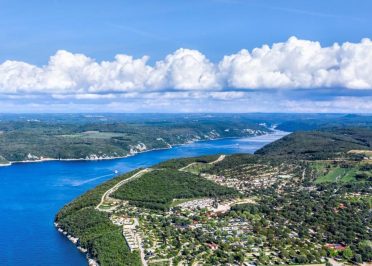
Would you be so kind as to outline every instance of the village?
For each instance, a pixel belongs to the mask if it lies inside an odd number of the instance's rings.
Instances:
[[[240,193],[237,197],[221,199],[213,197],[174,199],[170,209],[166,212],[154,209],[143,208],[131,205],[126,201],[115,199],[110,195],[120,186],[155,169],[144,169],[120,184],[112,188],[103,195],[101,202],[97,209],[111,213],[110,218],[113,224],[122,227],[123,236],[131,252],[139,252],[143,265],[212,265],[217,262],[232,265],[290,264],[295,257],[299,264],[309,261],[325,266],[327,254],[342,252],[348,247],[341,243],[328,243],[324,245],[313,243],[311,239],[315,233],[310,230],[308,241],[302,241],[303,235],[290,223],[280,223],[267,220],[258,212],[257,203],[261,196],[255,195],[254,191],[275,187],[275,191],[280,192],[297,186],[305,177],[306,168],[298,165],[284,165],[279,163],[272,165],[258,163],[240,166],[240,169],[225,169],[216,173],[202,171],[211,168],[211,164],[192,163],[179,170],[185,172],[190,171],[216,183],[227,187],[238,188]],[[342,204],[335,208],[335,212],[346,207]],[[226,157],[220,157],[217,161],[221,161]],[[281,238],[275,237],[274,234],[283,236]],[[274,207],[279,212],[280,208]]]

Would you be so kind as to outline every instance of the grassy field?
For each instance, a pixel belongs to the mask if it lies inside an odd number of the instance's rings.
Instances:
[[[356,181],[356,180],[355,176],[359,169],[358,166],[356,166],[349,168],[343,168],[338,166],[334,166],[328,163],[322,162],[317,162],[313,164],[313,166],[316,170],[317,174],[317,179],[316,177],[315,183],[319,184],[322,183],[331,182],[329,183],[336,182],[352,182]]]
[[[203,170],[207,170],[213,167],[213,165],[206,163],[196,162],[189,165],[189,166],[183,169],[183,171],[186,171],[197,175],[201,173]]]

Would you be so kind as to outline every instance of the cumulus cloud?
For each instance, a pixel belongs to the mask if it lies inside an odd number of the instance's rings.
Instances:
[[[251,51],[244,49],[235,54],[224,56],[220,62],[212,63],[207,57],[197,50],[183,49],[178,50],[152,65],[148,63],[148,57],[136,58],[122,54],[116,55],[114,60],[98,62],[92,58],[82,54],[75,54],[62,50],[50,57],[48,64],[42,66],[38,66],[18,61],[6,61],[0,64],[0,94],[50,94],[54,97],[64,97],[59,95],[76,95],[81,98],[90,99],[98,98],[103,94],[107,98],[119,93],[148,93],[162,91],[212,91],[216,92],[231,91],[235,89],[257,89],[328,88],[337,87],[349,89],[372,89],[372,40],[364,39],[358,43],[350,43],[336,44],[326,47],[322,47],[319,42],[298,39],[292,36],[286,42],[276,43],[271,46],[264,45]],[[216,97],[227,98],[234,97],[240,93],[215,94]]]
[[[124,92],[166,89],[186,90],[193,89],[213,89],[219,86],[216,77],[215,66],[202,54],[196,50],[180,49],[169,55],[163,60],[157,62],[154,67],[147,64],[148,56],[137,59],[127,55],[116,55],[114,61],[103,61],[99,63],[83,54],[74,54],[61,50],[51,57],[47,65],[40,67],[17,61],[7,61],[0,65],[0,93],[40,93],[69,94],[73,93],[80,94],[85,93],[89,94],[98,93]]]
[[[229,56],[225,56],[219,64],[219,70],[227,85],[231,87],[246,88],[303,88],[340,87],[354,89],[372,89],[372,77],[370,74],[372,70],[372,42],[368,39],[364,39],[359,43],[344,43],[340,45],[336,43],[328,47],[321,47],[320,43],[306,40],[300,40],[292,36],[287,42],[273,44],[272,47],[265,45],[260,48],[253,49],[251,53],[246,50],[242,50],[238,53]]]
[[[152,87],[159,88],[171,88],[188,90],[201,89],[212,89],[217,88],[220,86],[217,81],[217,75],[215,67],[203,54],[196,50],[180,49],[174,53],[169,55],[162,61],[157,62],[152,70],[146,83],[151,89]]]

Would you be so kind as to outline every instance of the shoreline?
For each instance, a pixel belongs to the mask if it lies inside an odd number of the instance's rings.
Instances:
[[[81,253],[86,254],[86,259],[89,266],[99,266],[98,262],[95,259],[88,251],[87,249],[82,248],[79,244],[79,238],[77,238],[62,229],[57,222],[54,222],[54,225],[60,233],[61,233],[70,241],[74,244]],[[171,146],[163,148],[146,150],[137,152],[133,154],[128,154],[127,156],[115,158],[111,158],[93,159],[97,161],[100,160],[105,160],[125,158],[141,153],[159,150],[166,150],[174,148],[174,147],[189,144],[206,141],[212,141],[226,139],[238,139],[243,137],[226,137],[228,138],[223,138],[204,140],[198,140],[185,143],[181,144],[178,144]],[[271,133],[246,137],[244,138],[252,138],[257,137],[277,135],[278,133],[282,133],[283,136],[290,133],[273,129],[275,130]],[[69,161],[94,161],[91,159],[62,159],[60,160]],[[33,161],[26,161],[29,162],[35,162]],[[37,162],[42,162],[41,160]],[[18,162],[21,163],[23,162]]]
[[[88,158],[70,158],[64,159],[50,158],[46,158],[35,160],[12,161],[9,162],[5,164],[0,164],[0,167],[6,167],[11,166],[15,164],[30,163],[39,163],[55,161],[98,161],[109,160],[122,159],[137,155],[142,153],[154,151],[165,150],[171,149],[175,147],[194,143],[198,142],[209,141],[213,141],[227,139],[250,138],[265,136],[275,135],[275,133],[281,132],[290,134],[289,133],[291,132],[279,131],[281,130],[270,129],[275,131],[266,134],[250,136],[242,137],[225,137],[212,139],[198,140],[188,141],[188,142],[177,144],[167,146],[169,147],[148,149],[130,154],[130,153],[124,156],[117,156],[97,158],[92,159]]]
[[[66,231],[65,231],[60,227],[58,223],[54,222],[54,226],[56,227],[58,232],[64,235],[69,241],[73,243],[80,252],[86,255],[86,259],[87,261],[89,266],[99,266],[98,262],[94,259],[92,255],[89,253],[87,249],[81,247],[79,243],[79,238],[77,238],[73,236]]]

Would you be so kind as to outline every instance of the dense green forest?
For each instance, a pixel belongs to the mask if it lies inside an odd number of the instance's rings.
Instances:
[[[307,190],[308,189],[299,190],[298,187],[287,187],[280,194],[273,188],[260,189],[255,191],[255,195],[261,198],[258,204],[237,205],[232,209],[238,212],[238,217],[242,213],[253,215],[259,215],[265,219],[261,223],[271,224],[266,228],[259,225],[254,229],[255,233],[265,235],[271,239],[270,243],[278,249],[283,255],[288,253],[283,249],[286,243],[291,243],[289,232],[296,232],[299,239],[306,239],[314,243],[342,243],[350,247],[354,255],[359,254],[363,261],[368,261],[372,260],[372,247],[364,244],[372,240],[368,230],[371,225],[371,219],[369,211],[372,205],[371,197],[356,196],[352,193],[369,193],[370,189],[371,183],[359,182],[361,183],[341,184],[322,184],[315,189]],[[310,253],[304,262],[311,262],[311,257],[320,255]]]
[[[141,265],[138,253],[131,253],[122,235],[121,229],[112,224],[107,213],[100,212],[93,208],[99,203],[103,193],[118,182],[133,175],[136,171],[134,171],[110,180],[87,192],[70,203],[60,210],[56,217],[56,221],[62,229],[74,236],[79,238],[79,243],[82,247],[87,249],[90,254],[95,257],[100,265],[113,265],[113,260],[118,265]]]
[[[126,156],[141,151],[164,148],[193,141],[232,137],[242,137],[265,134],[272,131],[266,126],[262,125],[256,120],[233,115],[228,116],[188,115],[178,115],[176,119],[166,115],[147,115],[139,116],[133,115],[136,119],[126,116],[105,114],[100,116],[66,115],[61,117],[56,115],[27,115],[23,119],[12,116],[0,119],[0,163],[5,163],[9,161],[36,160],[44,158],[65,159],[94,159]]]
[[[333,127],[372,127],[372,115],[316,114],[176,114],[106,114],[0,114],[0,163],[4,164],[10,161],[35,160],[44,158],[65,159],[93,159],[125,156],[132,153],[152,149],[167,148],[171,145],[182,144],[192,141],[231,137],[242,137],[269,133],[274,125],[277,129],[290,132],[308,130],[316,130]]]
[[[325,129],[336,128],[358,127],[359,128],[372,127],[372,116],[369,114],[348,114],[344,115],[336,114],[322,114],[318,115],[314,114],[310,114],[307,116],[294,116],[293,119],[288,119],[281,121],[278,125],[277,129],[290,132],[301,131],[305,131]]]
[[[372,149],[372,130],[367,128],[347,128],[343,129],[333,128],[327,130],[317,131],[296,132],[286,136],[279,140],[269,144],[255,152],[259,155],[278,156],[283,156],[288,158],[303,159],[331,159],[337,157],[341,153],[351,150],[368,150]]]
[[[64,216],[58,222],[62,225],[64,230],[75,236],[79,236],[79,244],[84,248],[88,249],[91,256],[94,256],[100,265],[114,265],[111,263],[115,262],[115,265],[141,265],[138,252],[131,253],[122,235],[122,230],[118,227],[112,224],[107,213],[99,212],[92,207],[88,207],[77,210],[72,215]]]
[[[191,163],[195,162],[202,163],[208,163],[216,160],[219,156],[220,155],[212,155],[210,156],[202,156],[189,158],[185,158],[173,159],[160,163],[155,167],[160,168],[175,169],[179,169],[186,166]]]
[[[116,198],[124,200],[129,200],[129,202],[140,207],[148,207],[159,208],[167,210],[174,199],[186,198],[209,197],[234,196],[238,195],[237,191],[231,188],[220,186],[211,181],[190,173],[167,169],[159,169],[146,174],[140,178],[131,182],[117,190],[113,195]]]

